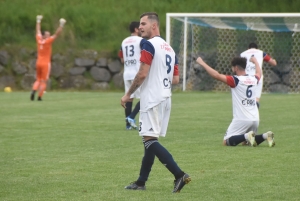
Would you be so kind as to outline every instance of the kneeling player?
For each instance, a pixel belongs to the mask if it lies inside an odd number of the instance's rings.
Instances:
[[[255,88],[261,76],[261,69],[255,57],[251,57],[249,61],[255,64],[256,70],[256,74],[251,76],[252,75],[247,75],[245,71],[247,60],[246,58],[238,57],[234,58],[231,63],[233,73],[236,75],[230,76],[221,74],[212,68],[203,61],[201,57],[197,57],[197,61],[208,73],[211,76],[215,79],[225,83],[226,84],[231,87],[232,100],[233,114],[233,119],[224,137],[223,144],[229,146],[235,146],[245,141],[246,140],[251,146],[255,146],[267,140],[270,147],[275,146],[274,136],[273,132],[269,131],[263,134],[259,135],[254,135],[257,131],[259,123],[259,114],[258,109],[256,105],[256,99]]]

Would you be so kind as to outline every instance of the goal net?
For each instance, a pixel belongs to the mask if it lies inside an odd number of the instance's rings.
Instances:
[[[300,14],[286,13],[262,13],[250,14],[226,13],[222,14],[212,13],[199,14],[183,13],[167,13],[166,20],[166,40],[172,46],[176,53],[179,61],[180,79],[180,83],[179,88],[183,90],[200,90],[227,91],[230,89],[226,85],[211,78],[194,60],[199,55],[211,66],[221,73],[229,75],[232,74],[230,63],[232,58],[239,55],[248,48],[249,43],[254,42],[258,45],[258,48],[267,53],[277,61],[277,66],[273,67],[264,62],[263,69],[264,79],[263,92],[297,93],[300,92],[300,18]]]

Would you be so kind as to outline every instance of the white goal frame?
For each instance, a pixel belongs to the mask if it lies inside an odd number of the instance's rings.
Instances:
[[[170,44],[171,28],[171,20],[172,16],[174,18],[179,17],[184,18],[184,27],[183,56],[183,77],[182,90],[185,91],[186,89],[186,73],[187,65],[186,67],[187,55],[187,24],[190,23],[188,20],[189,17],[299,17],[300,19],[300,13],[166,13],[166,42]],[[291,32],[300,32],[300,20],[299,23],[299,27],[298,29],[298,24],[295,24],[294,27]]]

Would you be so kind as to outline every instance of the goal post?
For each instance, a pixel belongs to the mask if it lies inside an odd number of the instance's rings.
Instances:
[[[263,92],[300,93],[300,13],[166,13],[166,40],[173,48],[179,60],[180,78],[180,83],[179,88],[183,90],[199,90],[226,91],[230,89],[224,84],[212,79],[193,59],[200,55],[206,62],[221,73],[231,75],[231,70],[230,63],[231,59],[247,49],[249,43],[256,42],[259,48],[277,60],[277,66],[273,67],[266,63],[263,66],[264,81]]]

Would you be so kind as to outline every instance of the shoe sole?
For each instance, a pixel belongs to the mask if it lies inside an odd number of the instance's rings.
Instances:
[[[275,145],[274,137],[274,133],[270,131],[266,132],[268,133],[268,135],[267,139],[269,147],[274,147]]]
[[[257,144],[255,140],[255,133],[252,131],[251,131],[247,134],[251,136],[251,138],[249,140],[250,146],[255,147],[257,146]]]
[[[185,184],[189,184],[191,182],[191,178],[189,177],[184,180]]]

